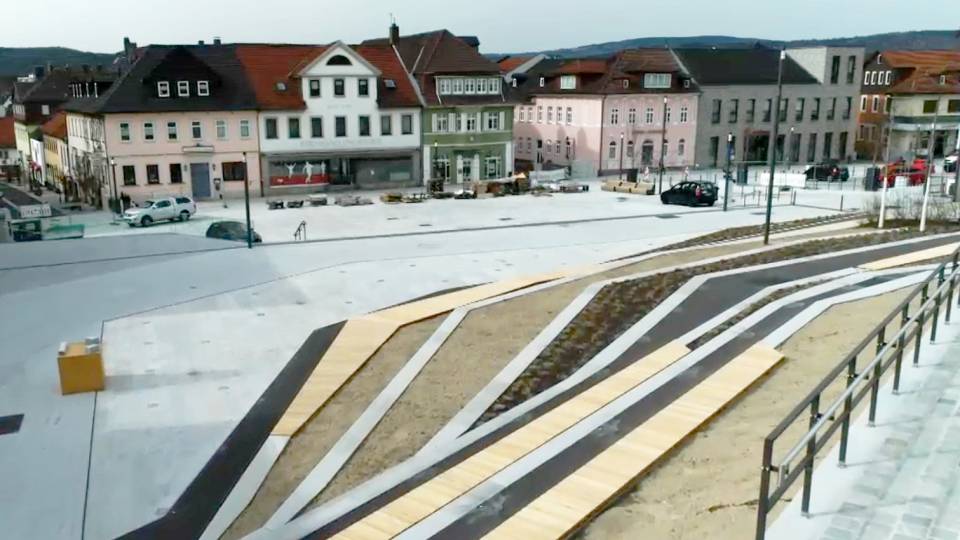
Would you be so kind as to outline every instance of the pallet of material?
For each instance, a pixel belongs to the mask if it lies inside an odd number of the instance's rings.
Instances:
[[[427,200],[428,196],[426,193],[413,193],[402,196],[402,202],[407,203],[421,203]]]
[[[654,184],[642,182],[632,182],[616,180],[605,180],[601,186],[602,190],[622,193],[641,194],[650,194]]]
[[[335,200],[335,204],[339,206],[349,206],[368,205],[373,204],[373,201],[368,198],[355,195],[340,195]]]
[[[308,200],[311,206],[325,206],[328,204],[328,200],[326,196],[322,195],[313,194],[308,196]]]
[[[386,193],[381,193],[380,197],[381,202],[388,204],[394,204],[399,203],[403,201],[403,195],[398,192],[390,192]]]

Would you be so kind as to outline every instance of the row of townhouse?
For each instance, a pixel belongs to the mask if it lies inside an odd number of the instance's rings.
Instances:
[[[722,166],[729,152],[733,161],[761,163],[767,161],[772,129],[780,51],[766,48],[732,49],[658,49],[624,50],[608,58],[551,59],[544,56],[504,58],[499,62],[506,79],[518,88],[521,101],[514,116],[514,132],[518,169],[550,164],[568,167],[578,175],[610,173],[629,168],[654,169],[659,166],[678,168]],[[821,47],[787,50],[783,68],[783,93],[779,108],[780,130],[775,146],[779,160],[796,163],[851,158],[857,119],[853,103],[858,96],[863,49]]]
[[[879,51],[866,59],[859,101],[859,121],[856,144],[859,157],[878,161],[913,156],[927,156],[942,157],[957,148],[960,125],[960,51],[935,50],[913,51],[891,51]]]
[[[129,67],[110,87],[94,96],[79,96],[64,105],[71,170],[79,185],[96,187],[101,193],[85,193],[88,200],[125,196],[138,200],[160,195],[187,194],[202,199],[241,194],[246,181],[252,194],[267,195],[304,192],[322,185],[381,188],[421,185],[429,178],[460,182],[508,176],[513,171],[512,89],[503,83],[498,66],[479,53],[477,38],[455,36],[446,30],[402,37],[394,23],[387,38],[370,40],[354,45],[337,42],[327,45],[213,44],[138,47],[126,40]]]

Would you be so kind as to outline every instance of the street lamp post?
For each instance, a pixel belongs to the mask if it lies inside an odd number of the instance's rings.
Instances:
[[[660,145],[658,189],[658,193],[662,193],[662,186],[664,171],[664,158],[666,139],[665,140],[666,132],[666,122],[667,106],[668,100],[665,95],[663,99],[662,120],[661,138]]]
[[[725,175],[725,186],[723,210],[726,212],[728,208],[731,174],[732,176],[731,164],[733,156],[733,151],[732,144],[733,136],[732,132],[728,132],[727,139],[727,154]]]
[[[624,135],[622,132],[620,135],[620,150],[619,173],[619,180],[623,180],[623,169],[624,147]]]
[[[246,152],[242,152],[242,161],[244,165],[244,192],[245,206],[246,228],[246,233],[248,249],[252,249],[253,245],[252,229],[250,213],[249,181],[248,174],[247,157]]]
[[[122,199],[120,197],[117,184],[116,171],[116,163],[115,158],[111,157],[109,161],[111,167],[112,187],[113,187],[112,192],[113,198],[119,211],[119,215],[122,216],[124,211]]]
[[[780,51],[778,66],[776,107],[771,139],[769,145],[769,150],[770,172],[769,176],[764,233],[764,245],[768,245],[770,232],[774,183],[774,178],[776,163],[776,147],[779,134],[780,111],[782,106],[782,83],[783,65],[786,54],[784,49]]]

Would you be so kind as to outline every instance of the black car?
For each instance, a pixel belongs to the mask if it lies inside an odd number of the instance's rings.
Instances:
[[[687,181],[676,185],[661,193],[660,197],[663,204],[673,204],[693,206],[698,205],[704,205],[711,206],[715,204],[718,196],[718,190],[716,184],[710,182],[698,181]]]
[[[953,173],[957,172],[958,164],[958,153],[954,152],[945,158],[944,165],[944,171],[947,173]]]
[[[849,170],[845,167],[840,166],[836,161],[827,161],[811,166],[804,172],[807,180],[828,181],[847,181],[849,178]]]
[[[206,231],[206,237],[209,238],[245,242],[247,239],[247,230],[245,224],[239,221],[219,221],[211,224]],[[254,229],[252,232],[252,239],[254,243],[262,243],[262,238]]]

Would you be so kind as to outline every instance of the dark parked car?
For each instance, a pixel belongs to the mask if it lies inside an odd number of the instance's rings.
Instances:
[[[245,224],[239,221],[219,221],[211,224],[208,228],[205,237],[225,240],[246,242],[247,238],[247,230]],[[262,243],[262,238],[254,229],[252,232],[252,239],[254,243]]]
[[[841,167],[836,161],[827,161],[809,167],[804,173],[806,176],[807,180],[828,181],[847,181],[849,178],[849,170],[845,167]]]
[[[696,181],[689,181],[680,183],[661,193],[660,199],[663,204],[675,204],[692,206],[699,205],[713,206],[716,201],[718,196],[718,190],[716,184],[710,182]]]
[[[945,158],[944,167],[944,171],[948,173],[956,173],[958,166],[958,153],[954,152]]]

